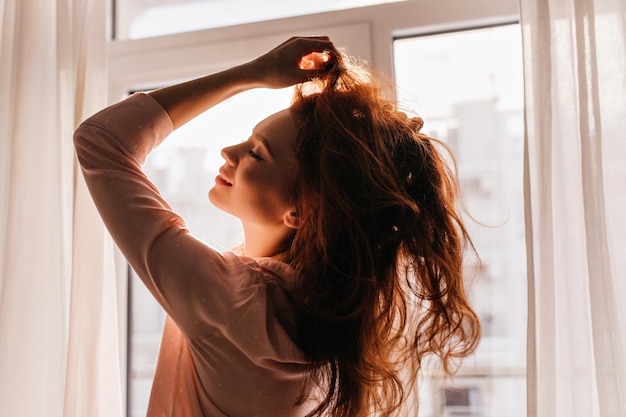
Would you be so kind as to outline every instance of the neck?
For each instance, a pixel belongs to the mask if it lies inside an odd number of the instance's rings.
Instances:
[[[278,226],[269,226],[243,223],[244,235],[245,242],[244,246],[243,255],[250,257],[272,257],[279,258],[284,250],[284,245],[294,231],[282,224]]]

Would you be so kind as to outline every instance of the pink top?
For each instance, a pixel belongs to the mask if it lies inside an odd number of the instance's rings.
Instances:
[[[173,212],[141,169],[148,153],[172,132],[172,122],[162,107],[148,95],[137,94],[96,114],[84,122],[75,133],[76,151],[92,196],[108,229],[130,264],[168,314],[166,321],[147,416],[223,417],[302,416],[310,409],[294,406],[306,374],[306,362],[301,351],[294,343],[295,328],[291,306],[283,289],[299,276],[289,265],[269,258],[253,259],[215,251],[189,233],[182,218]]]

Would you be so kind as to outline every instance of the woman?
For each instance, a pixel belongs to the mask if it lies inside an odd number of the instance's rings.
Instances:
[[[479,324],[463,290],[462,257],[469,238],[456,211],[457,181],[439,153],[440,144],[420,133],[421,119],[409,119],[385,99],[370,74],[341,56],[327,37],[293,38],[249,63],[182,84],[134,96],[91,117],[75,131],[76,150],[91,194],[107,227],[126,258],[167,313],[167,317],[148,410],[148,416],[334,416],[397,415],[411,393],[424,358],[438,355],[446,374],[454,373],[454,360],[471,354],[478,342]],[[244,226],[245,240],[240,253],[219,253],[194,238],[144,175],[141,166],[149,152],[173,130],[232,95],[256,87],[280,88],[298,84],[292,106],[258,123],[248,141],[223,149],[224,164],[208,197],[218,207],[238,217]]]

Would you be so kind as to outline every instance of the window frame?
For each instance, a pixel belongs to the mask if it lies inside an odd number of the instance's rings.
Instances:
[[[330,36],[338,46],[349,46],[349,53],[368,62],[371,67],[392,77],[394,73],[393,54],[393,43],[395,39],[506,24],[519,21],[518,0],[407,0],[405,1],[315,14],[148,38],[125,40],[111,40],[108,45],[107,57],[108,101],[111,105],[126,96],[129,91],[143,90],[212,73],[248,61],[293,35],[322,34]],[[120,319],[120,373],[128,377],[130,320],[128,304],[130,294],[128,281],[132,273],[118,253],[120,261],[118,271],[118,312]],[[124,379],[121,385],[127,394],[129,380]],[[116,0],[112,0],[112,14],[114,14]],[[128,396],[124,399],[128,415]]]
[[[339,45],[349,45],[350,53],[365,60],[376,70],[393,75],[393,40],[397,38],[495,25],[519,20],[517,0],[472,0],[471,4],[464,0],[407,0],[402,2],[384,4],[267,21],[135,40],[112,40],[108,46],[108,96],[111,103],[116,102],[129,91],[151,88],[164,82],[186,79],[221,70],[254,58],[260,53],[273,47],[293,35],[327,34]],[[367,35],[362,30],[364,25],[368,28]]]

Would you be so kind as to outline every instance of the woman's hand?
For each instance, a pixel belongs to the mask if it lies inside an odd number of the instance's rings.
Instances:
[[[313,78],[322,76],[339,67],[341,60],[341,55],[327,36],[311,36],[309,37],[293,37],[250,63],[253,68],[267,88],[282,88],[307,81]]]

